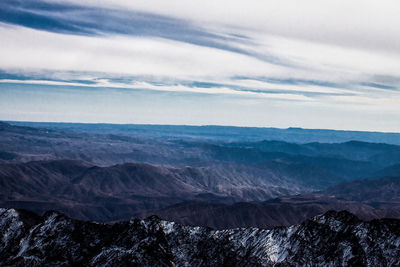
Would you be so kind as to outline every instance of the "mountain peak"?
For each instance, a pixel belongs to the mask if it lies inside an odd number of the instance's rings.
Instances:
[[[370,222],[357,221],[355,216],[347,212],[336,212],[330,211],[309,221],[317,224],[305,223],[291,227],[281,227],[270,230],[247,228],[228,230],[213,230],[208,228],[184,226],[172,222],[164,221],[156,216],[151,216],[144,220],[135,220],[131,223],[123,222],[110,225],[73,220],[57,212],[49,212],[27,229],[20,220],[21,211],[12,209],[0,209],[0,252],[2,256],[0,265],[27,265],[32,266],[55,265],[79,265],[90,266],[109,265],[128,266],[132,265],[147,266],[242,266],[246,265],[257,266],[270,266],[278,264],[285,266],[328,266],[365,265],[382,266],[382,264],[396,266],[400,265],[400,244],[392,241],[400,239],[400,234],[397,230],[400,226],[400,220],[381,220]],[[334,222],[341,227],[331,227]],[[375,230],[378,224],[381,229]]]
[[[312,219],[314,221],[324,223],[325,221],[334,220],[347,224],[352,223],[352,224],[360,222],[359,218],[353,214],[345,210],[338,211],[332,210],[330,210],[325,213],[321,215],[317,216]]]

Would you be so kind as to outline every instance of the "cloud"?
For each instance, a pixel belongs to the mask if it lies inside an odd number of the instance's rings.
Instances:
[[[87,0],[84,5],[108,8],[139,11],[153,13],[198,22],[203,24],[226,25],[239,29],[249,29],[266,34],[271,34],[288,38],[293,38],[341,46],[400,53],[400,37],[398,33],[398,25],[400,25],[400,18],[398,14],[398,2],[394,0],[355,0],[351,1],[341,0],[304,0],[300,2],[295,0],[267,1],[249,0],[245,2],[224,0],[210,1],[194,0],[190,1],[170,0],[172,1],[154,0],[140,1],[106,0],[101,1],[93,0]],[[68,3],[79,4],[83,2],[76,0],[69,0]],[[65,1],[56,1],[60,3],[65,3]]]
[[[222,71],[211,68],[224,60],[225,66],[232,69],[232,64],[243,65],[242,72],[236,71],[237,75],[255,77],[261,72],[270,78],[316,80],[343,84],[356,81],[381,84],[371,76],[398,76],[400,50],[386,48],[373,51],[355,48],[349,43],[367,44],[373,39],[385,40],[386,45],[396,47],[400,40],[391,40],[399,35],[389,35],[398,16],[389,16],[393,13],[388,6],[382,4],[378,10],[375,1],[368,1],[347,3],[328,1],[323,4],[319,1],[307,0],[300,4],[285,0],[281,2],[267,2],[251,1],[245,5],[235,2],[218,1],[199,3],[195,0],[189,4],[178,1],[136,1],[132,2],[120,1],[87,1],[83,4],[77,1],[14,1],[6,0],[1,2],[0,21],[40,30],[40,32],[29,31],[18,28],[23,37],[11,39],[22,39],[36,42],[40,39],[48,41],[65,50],[65,56],[60,55],[60,65],[68,67],[67,57],[71,59],[87,55],[91,56],[93,49],[102,53],[100,57],[111,56],[110,62],[120,60],[120,67],[112,69],[125,73],[124,68],[141,69],[126,63],[125,58],[136,58],[136,62],[142,61],[145,68],[152,61],[155,69],[154,76],[160,75],[157,70],[160,61],[169,60],[171,69],[180,64],[186,69],[199,62],[196,57],[208,60],[208,67],[203,63],[198,65],[207,77],[207,68],[216,71],[217,77]],[[372,10],[377,10],[377,21],[363,21]],[[351,39],[361,32],[365,39],[371,35],[375,38],[361,41]],[[31,49],[33,53],[37,52],[42,53],[44,49],[33,47],[21,47],[21,51]],[[42,34],[42,31],[73,34],[69,36]],[[344,40],[343,47],[331,42],[330,39]],[[260,68],[259,72],[249,69],[245,62]],[[350,12],[346,7],[358,7],[358,13]],[[45,43],[44,48],[54,51],[54,46]],[[350,32],[347,37],[340,33],[344,29]],[[385,24],[385,29],[376,29],[376,25]],[[121,52],[111,49],[105,46],[116,46]],[[226,60],[228,53],[237,60]],[[395,87],[399,84],[389,84],[381,86]],[[383,31],[386,35],[386,39],[379,38]],[[187,57],[191,49],[192,63]],[[103,71],[93,67],[87,71]],[[302,38],[298,33],[310,36]],[[323,37],[318,40],[308,37]],[[196,69],[192,74],[201,74]],[[92,42],[100,43],[97,48]],[[283,68],[278,68],[268,65],[276,65]],[[127,49],[128,44],[134,48]],[[215,52],[202,53],[207,50]],[[171,57],[176,57],[173,63]]]
[[[208,30],[193,21],[181,19],[150,13],[131,10],[114,9],[91,6],[86,6],[75,4],[27,0],[23,1],[14,1],[6,0],[0,3],[0,22],[28,27],[33,29],[59,33],[92,36],[117,35],[126,35],[144,37],[153,37],[166,39],[225,50],[256,57],[277,64],[289,64],[279,60],[271,55],[262,54],[254,54],[233,44],[248,41],[245,36],[230,34],[226,34]]]
[[[385,54],[369,54],[362,51],[327,46],[275,37],[271,36],[261,41],[262,45],[253,47],[249,45],[248,50],[255,50],[262,55],[266,49],[278,57],[289,57],[297,66],[284,66],[266,62],[251,56],[211,47],[200,46],[161,38],[155,38],[131,36],[92,36],[70,35],[35,30],[17,26],[11,27],[0,27],[0,33],[3,39],[2,43],[0,68],[11,73],[25,72],[37,75],[36,79],[67,75],[77,77],[66,77],[61,79],[89,80],[102,79],[123,79],[134,80],[139,77],[140,81],[154,82],[177,81],[198,81],[222,83],[250,90],[255,81],[259,82],[257,89],[262,90],[276,89],[298,91],[310,91],[313,86],[320,93],[325,90],[328,94],[336,87],[335,91],[344,90],[358,92],[360,85],[377,85],[395,90],[399,85],[399,80],[394,79],[390,80],[386,79],[386,83],[376,80],[375,77],[397,77],[400,61],[398,57],[389,57]]]
[[[70,35],[33,30],[19,27],[0,27],[0,32],[2,36],[0,69],[49,70],[61,71],[65,70],[101,72],[124,75],[144,75],[164,77],[176,77],[221,76],[234,74],[240,72],[245,74],[256,73],[277,68],[275,65],[260,61],[254,58],[228,51],[157,38],[131,37],[124,36],[102,37],[97,37]]]
[[[117,88],[150,92],[179,92],[185,94],[221,95],[239,97],[244,101],[269,101],[268,105],[285,102],[307,108],[354,110],[394,113],[398,111],[400,95],[400,37],[397,33],[400,19],[395,13],[397,2],[388,0],[380,1],[319,1],[315,0],[295,1],[262,1],[250,0],[246,2],[230,1],[163,1],[159,0],[137,1],[106,0],[102,1],[61,1],[5,0],[0,2],[0,86],[12,83],[37,84],[98,88]]]

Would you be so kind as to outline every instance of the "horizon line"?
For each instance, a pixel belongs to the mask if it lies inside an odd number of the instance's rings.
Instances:
[[[106,122],[82,122],[60,121],[35,121],[13,120],[0,120],[0,122],[11,123],[33,123],[66,124],[70,124],[93,125],[130,125],[163,126],[188,127],[221,127],[242,128],[265,129],[293,130],[303,130],[326,131],[349,132],[369,133],[392,134],[400,134],[400,132],[373,131],[373,130],[368,131],[366,130],[359,130],[339,129],[309,128],[305,128],[297,126],[290,126],[285,128],[270,126],[252,126],[230,125],[225,125],[203,124],[170,124],[148,123],[128,123]]]

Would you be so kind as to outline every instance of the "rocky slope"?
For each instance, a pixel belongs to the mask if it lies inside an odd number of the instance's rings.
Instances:
[[[19,163],[0,164],[0,207],[29,209],[40,214],[50,209],[58,210],[74,218],[86,220],[109,221],[129,219],[132,214],[144,216],[156,214],[168,219],[186,224],[208,226],[219,228],[234,227],[267,227],[294,224],[331,209],[336,210],[348,210],[363,219],[369,219],[386,217],[399,218],[400,214],[399,194],[400,186],[398,178],[388,178],[356,181],[329,188],[319,194],[303,194],[311,191],[319,176],[313,177],[309,171],[302,173],[303,168],[299,166],[291,170],[283,170],[275,163],[265,164],[270,166],[263,170],[249,165],[231,164],[216,164],[206,167],[183,167],[161,166],[139,163],[129,163],[105,167],[96,166],[88,162],[69,160],[56,160]],[[279,197],[271,201],[261,203],[274,197]],[[253,202],[235,204],[235,202]]]
[[[185,225],[191,225],[216,228],[220,229],[244,227],[251,227],[270,228],[278,226],[288,226],[300,223],[305,220],[326,212],[330,210],[346,210],[354,214],[361,219],[368,220],[383,218],[395,218],[400,219],[400,210],[389,209],[378,209],[358,202],[346,200],[332,196],[327,196],[319,194],[305,194],[301,195],[280,197],[263,202],[241,202],[232,204],[216,203],[209,203],[197,201],[189,201],[180,203],[161,209],[139,213],[134,217],[145,218],[151,215],[156,215],[167,220],[173,221]]]
[[[28,212],[11,209],[0,209],[0,265],[5,266],[180,266],[400,266],[400,220],[384,219],[365,222],[347,212],[335,212],[331,211],[295,226],[270,229],[247,228],[228,230],[213,230],[209,228],[183,226],[173,222],[164,221],[154,216],[141,221],[137,219],[108,225],[74,220],[55,212],[48,212],[42,218]]]
[[[224,168],[220,166],[206,167],[169,167],[138,163],[129,163],[107,167],[99,167],[86,162],[67,160],[58,160],[54,161],[40,161],[12,164],[0,164],[0,206],[28,209],[40,213],[49,209],[56,209],[76,218],[105,221],[127,219],[133,214],[144,210],[157,209],[188,200],[196,200],[211,201],[215,203],[221,202],[248,201],[264,200],[274,196],[308,190],[305,186],[272,173],[265,177],[268,171],[260,172],[256,169],[248,168],[246,172],[234,166],[230,168]]]
[[[318,177],[332,177],[325,173],[310,169],[298,164],[293,170],[290,164],[282,163],[268,163],[263,169],[249,165],[237,163],[221,163],[203,167],[178,167],[154,165],[139,163],[128,163],[104,167],[97,166],[87,162],[74,160],[52,160],[50,161],[35,161],[24,163],[0,163],[0,207],[19,208],[28,209],[38,213],[51,209],[59,210],[75,218],[102,221],[110,221],[127,219],[134,213],[162,208],[185,201],[194,200],[216,203],[231,203],[241,201],[264,201],[273,197],[311,191],[317,183]]]
[[[341,184],[330,187],[322,191],[323,194],[336,196],[345,199],[360,202],[377,208],[388,209],[395,209],[400,210],[400,173],[397,169],[395,177],[385,177],[371,180],[367,179],[359,180]]]

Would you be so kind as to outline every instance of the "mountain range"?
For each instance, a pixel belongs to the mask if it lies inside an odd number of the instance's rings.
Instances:
[[[7,266],[275,266],[399,266],[400,224],[400,139],[398,134],[319,130],[227,127],[207,126],[201,127],[185,126],[31,123],[0,122],[0,265]]]
[[[0,123],[1,162],[0,167],[0,203],[3,207],[28,209],[41,214],[50,209],[56,209],[78,219],[102,221],[113,221],[157,214],[162,217],[182,223],[220,228],[246,226],[268,227],[294,224],[331,209],[339,210],[346,209],[365,219],[388,217],[398,218],[399,205],[397,197],[400,156],[400,146],[381,143],[369,143],[358,141],[350,141],[343,143],[291,143],[273,140],[232,142],[198,139],[161,138],[76,131],[66,131],[38,128]],[[248,210],[256,210],[253,217]],[[390,186],[392,198],[387,190]],[[370,197],[375,191],[375,198]]]
[[[387,219],[364,221],[345,211],[339,212],[330,211],[299,224],[288,227],[279,227],[268,230],[256,228],[242,228],[227,230],[213,230],[209,228],[185,226],[172,222],[166,221],[154,216],[141,220],[137,219],[111,224],[105,224],[77,221],[57,212],[47,212],[41,217],[26,211],[11,209],[0,209],[0,237],[2,241],[0,245],[0,265],[6,266],[215,266],[400,266],[400,220]]]
[[[234,142],[272,140],[282,141],[292,143],[308,143],[312,142],[329,143],[341,143],[356,140],[365,142],[395,144],[400,145],[400,133],[392,133],[356,131],[317,129],[305,129],[297,127],[291,127],[286,129],[261,127],[245,127],[229,126],[207,125],[201,126],[179,125],[129,124],[83,123],[34,122],[22,121],[9,121],[8,123],[18,126],[25,126],[50,130],[57,130],[80,133],[105,133],[117,135],[141,137],[168,138],[203,140],[210,140],[230,142]]]
[[[75,218],[84,220],[107,221],[127,220],[133,216],[142,218],[155,214],[167,219],[190,225],[198,225],[219,228],[288,226],[330,210],[349,210],[361,218],[368,219],[388,217],[398,218],[400,206],[398,196],[399,184],[400,146],[381,143],[369,143],[358,141],[350,141],[343,143],[292,143],[271,140],[253,141],[224,141],[189,138],[161,138],[77,131],[37,128],[0,123],[1,162],[0,167],[0,205],[9,208],[23,208],[41,214],[50,209],[55,209]]]

